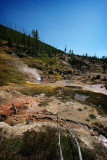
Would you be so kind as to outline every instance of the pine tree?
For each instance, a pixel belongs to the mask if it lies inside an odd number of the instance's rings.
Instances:
[[[12,42],[10,38],[8,38],[8,46],[11,47],[12,47]]]
[[[22,39],[22,43],[25,47],[26,41],[25,32],[24,34],[23,32]]]
[[[64,51],[66,54],[67,48],[66,50],[66,45]]]
[[[86,54],[86,58],[88,56],[87,52]]]
[[[37,52],[38,52],[39,46],[39,35],[37,30],[36,29],[35,38],[35,47]]]
[[[36,30],[32,30],[32,35],[34,39],[34,47],[38,53],[39,43],[39,35],[37,30],[35,31]]]
[[[27,40],[27,44],[30,48],[31,46],[31,40],[30,33]]]
[[[69,51],[69,54],[71,54],[71,48]]]
[[[73,49],[71,54],[74,55]]]
[[[0,48],[2,46],[2,42],[0,38]]]

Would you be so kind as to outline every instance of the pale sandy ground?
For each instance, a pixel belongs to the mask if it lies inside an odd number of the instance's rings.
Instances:
[[[91,127],[92,123],[96,122],[101,124],[105,127],[107,127],[107,117],[99,115],[96,109],[97,108],[91,107],[93,106],[85,105],[80,103],[76,100],[72,100],[68,102],[64,103],[57,99],[58,98],[52,97],[50,98],[45,96],[44,94],[39,95],[35,97],[22,95],[16,88],[21,89],[21,86],[17,86],[12,85],[8,86],[0,87],[0,98],[4,100],[3,101],[0,106],[2,106],[4,102],[8,104],[9,103],[14,103],[17,105],[22,105],[22,104],[26,106],[26,109],[22,110],[20,110],[20,111],[16,117],[17,120],[14,119],[14,115],[10,116],[9,117],[5,122],[0,122],[0,128],[3,128],[3,132],[5,132],[5,135],[8,136],[22,135],[25,131],[33,129],[37,131],[44,128],[44,126],[48,126],[57,127],[57,126],[56,122],[47,121],[39,122],[35,120],[34,121],[29,123],[30,124],[26,124],[26,118],[27,118],[32,115],[39,116],[37,115],[44,116],[43,110],[46,110],[54,114],[58,114],[60,119],[62,119],[60,118],[72,120],[90,125]],[[66,123],[70,129],[74,132],[75,136],[79,137],[85,144],[88,148],[93,148],[93,143],[98,143],[102,141],[103,139],[103,143],[106,147],[107,141],[107,139],[104,138],[99,135],[95,136],[94,135],[92,136],[91,134],[94,130],[90,131],[88,128],[81,125],[77,125],[72,123]],[[39,102],[47,101],[48,105],[42,107],[38,106]],[[93,114],[97,117],[95,119],[91,119],[88,115]],[[11,126],[7,124],[9,124],[11,120],[17,125]],[[4,108],[0,107],[0,111]],[[86,120],[89,119],[89,122]]]

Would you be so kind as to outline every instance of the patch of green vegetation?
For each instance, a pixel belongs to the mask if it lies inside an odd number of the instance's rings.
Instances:
[[[74,96],[75,95],[75,91],[76,90],[72,89],[72,87],[68,88],[70,87],[64,87],[63,90],[63,95],[66,96]]]
[[[82,109],[80,108],[78,108],[78,111],[82,111]]]
[[[84,109],[87,109],[87,107],[84,107]]]
[[[51,160],[49,159],[54,160],[60,159],[59,158],[59,149],[57,144],[58,140],[56,135],[57,133],[56,129],[52,128],[47,128],[44,134],[44,132],[39,132],[39,133],[32,131],[34,132],[25,132],[23,139],[23,142],[21,148],[21,154],[26,157],[30,157],[34,159],[34,157],[37,157],[38,160],[42,160],[44,159]]]
[[[76,89],[82,89],[82,87],[78,86],[65,86],[65,88]],[[70,84],[72,82],[71,80]],[[68,80],[68,82],[69,82],[69,81]]]
[[[93,78],[90,80],[97,80],[101,78],[101,75],[95,75],[97,76],[93,75]]]
[[[81,103],[95,106],[97,110],[98,110],[100,114],[106,114],[107,112],[107,95],[106,95],[99,93],[89,91],[80,89],[77,89],[71,86],[71,87],[69,86],[65,86],[67,87],[63,87],[59,90],[61,90],[61,96],[63,101],[65,97],[66,101],[68,98],[68,100],[73,99],[75,99],[75,95],[78,94],[86,95],[89,97],[85,100],[87,101],[81,102]],[[85,109],[87,109],[86,107]]]
[[[93,150],[86,148],[81,148],[81,149],[83,160],[96,160],[97,156],[96,158],[96,154]]]
[[[96,122],[94,124],[100,128],[102,128],[103,130],[104,126],[100,123]]]
[[[26,57],[22,59],[24,60],[24,61],[28,66],[32,68],[36,68],[41,70],[44,71],[45,75],[51,79],[54,80],[59,80],[63,78],[63,73],[66,69],[62,63],[56,59],[55,58],[43,57],[42,58],[38,57]]]
[[[103,160],[103,159],[106,160],[107,159],[107,155],[106,152],[107,154],[107,149],[106,148],[103,144],[99,143],[100,144],[93,144],[94,148],[94,154],[96,159]],[[91,153],[90,152],[90,154],[91,154]]]
[[[2,42],[0,38],[0,48],[2,46]]]
[[[74,143],[73,140],[71,144],[71,139],[68,135],[68,137],[64,136],[61,136],[61,145],[64,159],[68,160],[72,160],[76,159],[79,160],[78,157],[78,153],[77,148]]]
[[[13,160],[20,159],[20,154],[19,154],[21,143],[22,143],[20,138],[18,137],[14,137],[16,138],[10,138],[12,139],[3,138],[5,139],[1,142],[0,140],[0,159],[3,160]]]
[[[84,60],[77,58],[73,55],[72,55],[70,60],[69,58],[69,62],[72,66],[73,65],[77,67],[84,66],[88,66],[88,65]]]
[[[97,117],[93,114],[91,114],[88,116],[92,119],[95,119]]]
[[[67,101],[71,100],[71,97],[69,96],[65,96],[64,95],[63,100],[67,102]]]
[[[0,140],[0,159],[3,160],[15,160],[19,159],[24,160],[32,160],[36,158],[36,159],[41,160],[45,160],[43,159],[50,160],[58,160],[59,158],[59,153],[58,140],[56,135],[57,133],[56,129],[47,127],[45,132],[41,132],[29,131],[25,132],[22,138],[18,137],[9,139],[4,139],[2,143]]]
[[[42,106],[47,106],[48,104],[48,102],[44,101],[45,102],[41,102],[37,105],[41,107]]]
[[[67,160],[79,160],[78,150],[77,146],[72,138],[73,137],[65,136],[62,135],[61,138],[61,145],[64,159]],[[81,149],[83,160],[95,160],[96,156],[95,152],[92,150],[86,148],[82,148],[81,146]]]
[[[106,95],[99,93],[89,91],[83,90],[76,90],[76,94],[77,93],[89,96],[85,102],[83,102],[90,105],[94,104],[92,105],[96,106],[96,109],[100,112],[98,113],[105,114],[107,113],[107,95]]]
[[[32,160],[36,159],[41,160],[56,160],[60,159],[60,156],[58,142],[58,134],[56,128],[46,127],[44,133],[43,131],[37,132],[33,131],[35,130],[30,131],[26,131],[23,135],[24,136],[18,136],[14,138],[4,138],[2,142],[0,140],[0,160]],[[78,151],[78,149],[72,137],[62,134],[61,135],[61,146],[63,154],[64,159],[67,160],[79,160]],[[84,160],[93,160],[97,159],[96,156],[96,155],[101,157],[102,159],[106,157],[105,156],[106,150],[100,144],[94,147],[96,148],[93,150],[86,148],[81,147],[82,156]],[[80,140],[78,140],[81,145]],[[99,153],[98,151],[99,149]]]
[[[39,38],[38,31],[32,30],[32,38],[29,34],[29,36],[24,33],[19,32],[15,30],[14,30],[2,25],[0,25],[0,39],[7,40],[8,42],[9,47],[10,47],[14,44],[16,47],[20,48],[20,45],[24,50],[25,54],[23,56],[23,53],[19,52],[15,53],[18,55],[16,56],[22,57],[26,56],[30,55],[28,56],[33,56],[37,55],[41,57],[43,56],[41,55],[44,55],[48,57],[56,57],[56,54],[60,54],[63,55],[64,53],[64,52],[58,49],[47,44],[40,41]],[[27,49],[27,53],[26,51]]]
[[[101,78],[101,75],[98,75],[94,78],[99,79]]]
[[[46,63],[42,60],[37,57],[32,57],[31,56],[23,58],[24,63],[26,63],[29,67],[34,68],[36,68],[44,71],[45,69],[46,71]]]
[[[24,89],[20,90],[22,94],[28,95],[31,96],[40,95],[42,93],[46,94],[48,96],[56,96],[58,92],[58,89],[56,87],[52,86],[48,86],[37,84],[35,85],[33,85],[29,86],[31,85],[27,86],[25,84]]]
[[[87,122],[91,121],[89,120],[91,119],[86,119]]]
[[[0,85],[5,85],[9,83],[24,84],[25,82],[25,77],[21,72],[20,73],[16,67],[15,67],[13,62],[15,61],[13,60],[12,60],[12,57],[7,58],[6,60],[4,57],[1,57],[5,55],[1,55],[0,58]],[[10,60],[9,58],[10,58],[11,58]]]
[[[99,130],[99,132],[103,134],[103,136],[104,134],[106,138],[107,136],[107,127],[106,127],[102,124],[98,122],[94,122],[96,123],[93,123],[94,127]]]

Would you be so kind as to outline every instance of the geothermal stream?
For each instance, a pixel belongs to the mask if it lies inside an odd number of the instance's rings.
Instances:
[[[103,85],[104,84],[99,84],[95,85],[84,85],[84,88],[88,89],[94,92],[97,92],[102,93],[106,95],[107,95],[107,91]]]
[[[107,91],[103,85],[104,84],[88,85],[88,84],[78,84],[78,83],[73,83],[72,81],[71,83],[68,84],[71,84],[71,86],[78,86],[78,87],[83,87],[83,89],[89,90],[93,92],[101,93],[107,95]],[[66,82],[65,82],[66,83]],[[68,82],[67,83],[68,83]]]

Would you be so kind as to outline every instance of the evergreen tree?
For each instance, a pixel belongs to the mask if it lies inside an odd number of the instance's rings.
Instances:
[[[38,52],[39,46],[39,35],[37,30],[36,29],[35,38],[35,47],[37,52]]]
[[[11,47],[12,46],[12,42],[10,38],[8,38],[8,46]]]
[[[86,58],[88,56],[87,52],[86,54]]]
[[[30,48],[31,46],[31,40],[30,33],[27,40],[27,44]]]
[[[74,55],[73,49],[71,54]]]
[[[34,41],[34,47],[38,53],[39,43],[39,35],[37,30],[35,31],[36,30],[32,30],[32,34]]]
[[[23,32],[22,41],[22,43],[25,47],[26,41],[25,32],[24,34]]]
[[[69,51],[69,54],[71,54],[71,48]]]
[[[66,45],[64,51],[66,54],[67,48],[66,50]]]
[[[0,48],[2,45],[1,39],[0,38]]]

